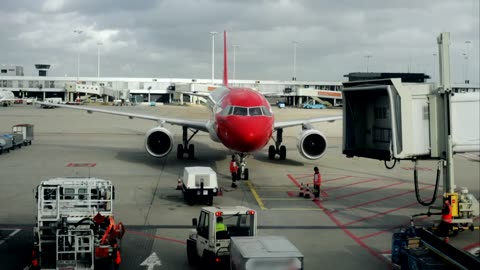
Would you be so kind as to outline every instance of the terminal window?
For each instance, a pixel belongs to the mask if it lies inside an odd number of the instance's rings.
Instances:
[[[7,73],[7,69],[3,69],[2,68],[1,73]]]

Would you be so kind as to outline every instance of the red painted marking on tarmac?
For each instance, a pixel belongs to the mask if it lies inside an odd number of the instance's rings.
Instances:
[[[344,209],[342,210],[346,210],[355,208],[373,203],[389,199],[405,195],[406,194],[414,192],[414,190],[410,190],[412,191],[408,191],[396,194],[382,198],[370,201],[351,206]],[[431,185],[418,189],[420,190],[427,189],[432,187],[435,185]],[[339,212],[336,210],[331,213]]]
[[[465,250],[469,250],[477,247],[480,247],[480,242],[475,242],[477,243],[474,243],[464,247],[463,249]]]
[[[417,167],[417,170],[420,171],[432,171],[432,169],[431,168],[421,167]],[[401,167],[402,169],[412,171],[416,168],[413,167]]]
[[[344,176],[342,177],[334,178],[332,179],[324,180],[321,182],[328,182],[333,181],[340,180],[352,177],[353,176]]]
[[[397,211],[411,206],[418,204],[418,202],[416,202],[409,204],[405,205],[392,209],[370,216],[361,218],[344,224],[342,225],[347,226],[352,225],[352,224],[367,220],[380,216],[385,215],[389,213]],[[439,198],[443,196],[444,195],[440,195],[436,197]]]
[[[363,240],[369,238],[373,237],[386,233],[391,232],[396,229],[407,226],[408,225],[399,225],[401,226],[396,226],[389,228],[391,229],[385,230],[384,230],[373,233],[359,237],[359,239]],[[430,217],[426,216],[419,219],[415,221],[419,221],[424,220]]]
[[[370,247],[368,246],[351,232],[347,229],[328,211],[324,211],[324,212],[340,229],[354,241],[363,248],[365,249],[372,255],[376,258],[383,262],[388,264],[388,263],[382,255],[375,251]],[[320,201],[314,201],[315,204],[321,209],[325,210],[323,206]]]
[[[291,191],[287,191],[287,195],[290,197],[297,197],[298,196],[298,192],[297,194],[295,194],[296,192]]]
[[[128,231],[129,234],[134,234],[144,236],[150,238],[158,239],[166,241],[171,242],[182,244],[186,244],[186,242],[184,241],[179,240],[171,238],[164,237],[155,235],[148,234],[140,232],[132,231]]]
[[[376,181],[382,180],[380,179],[369,179],[367,180],[361,181],[349,184],[328,188],[323,189],[326,190],[331,190],[345,187],[352,186],[360,184],[365,183]]]
[[[296,178],[289,174],[287,175],[292,182],[298,187],[299,187],[301,186],[296,179]]]
[[[365,193],[370,192],[377,190],[383,189],[397,185],[404,184],[406,184],[403,182],[399,182],[395,183],[370,189],[356,192],[341,196],[335,198],[337,199],[341,199],[357,195]]]
[[[302,174],[301,176],[297,176],[296,174],[295,178],[297,179],[301,179],[309,177],[312,177],[313,179],[313,174]]]
[[[348,226],[359,222],[367,220],[393,212],[412,206],[419,203],[415,202],[413,203],[412,203],[395,208],[370,216],[364,217],[353,221],[343,224],[344,226]]]

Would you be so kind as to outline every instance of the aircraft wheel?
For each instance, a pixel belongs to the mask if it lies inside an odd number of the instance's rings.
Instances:
[[[177,149],[177,159],[183,159],[183,155],[184,151],[183,146],[182,144],[178,144]]]
[[[275,156],[275,147],[272,145],[270,145],[268,149],[268,157],[270,160],[274,160]]]
[[[195,153],[194,145],[192,144],[190,144],[188,148],[188,158],[190,159],[194,159],[194,151]]]
[[[286,147],[283,145],[281,145],[279,151],[280,149],[280,160],[285,160],[286,158]]]

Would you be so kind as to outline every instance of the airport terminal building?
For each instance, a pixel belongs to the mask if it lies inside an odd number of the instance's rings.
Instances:
[[[0,66],[0,89],[12,91],[17,97],[42,99],[54,97],[60,97],[66,102],[78,100],[78,97],[82,100],[96,100],[111,101],[115,99],[122,99],[137,102],[151,102],[174,103],[192,102],[196,100],[184,92],[205,92],[212,91],[223,83],[220,79],[213,81],[209,79],[156,78],[83,77],[51,77],[47,76],[48,65],[37,63],[36,67],[39,72],[39,76],[23,76],[23,68],[19,66]],[[327,102],[334,106],[342,105],[342,82],[308,81],[271,81],[249,80],[231,80],[230,86],[253,88],[271,97],[272,102],[279,100],[285,101],[287,105],[297,106],[306,103],[320,103]],[[480,86],[468,85],[454,86],[454,91],[460,92],[480,91]],[[363,73],[349,73],[354,74],[356,79]],[[371,74],[365,72],[364,76],[370,78]],[[425,79],[429,77],[422,74]]]

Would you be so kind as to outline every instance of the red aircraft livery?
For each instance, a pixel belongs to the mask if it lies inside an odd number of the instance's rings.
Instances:
[[[264,95],[254,89],[229,87],[228,83],[226,33],[224,31],[224,67],[223,86],[219,87],[212,91],[201,93],[185,93],[196,96],[200,96],[206,99],[208,106],[211,111],[211,118],[205,121],[169,118],[100,109],[87,107],[56,104],[47,104],[61,107],[86,111],[90,113],[98,112],[156,121],[161,124],[147,132],[144,144],[147,152],[154,157],[164,157],[171,152],[174,144],[173,137],[170,131],[164,127],[164,124],[183,126],[182,143],[177,145],[177,159],[183,159],[186,153],[189,159],[194,157],[194,146],[190,141],[197,132],[201,131],[209,133],[211,139],[216,142],[220,142],[237,156],[239,163],[239,176],[244,179],[248,179],[248,170],[245,159],[248,154],[260,150],[273,138],[274,144],[269,146],[268,151],[269,159],[273,160],[278,155],[281,160],[286,159],[286,147],[282,145],[284,128],[296,126],[301,126],[302,130],[298,136],[297,147],[302,156],[309,159],[320,159],[327,149],[327,140],[321,132],[313,128],[311,123],[327,121],[331,122],[341,119],[341,116],[333,116],[277,122],[274,118],[273,111]],[[193,130],[193,134],[189,137],[188,130]]]

